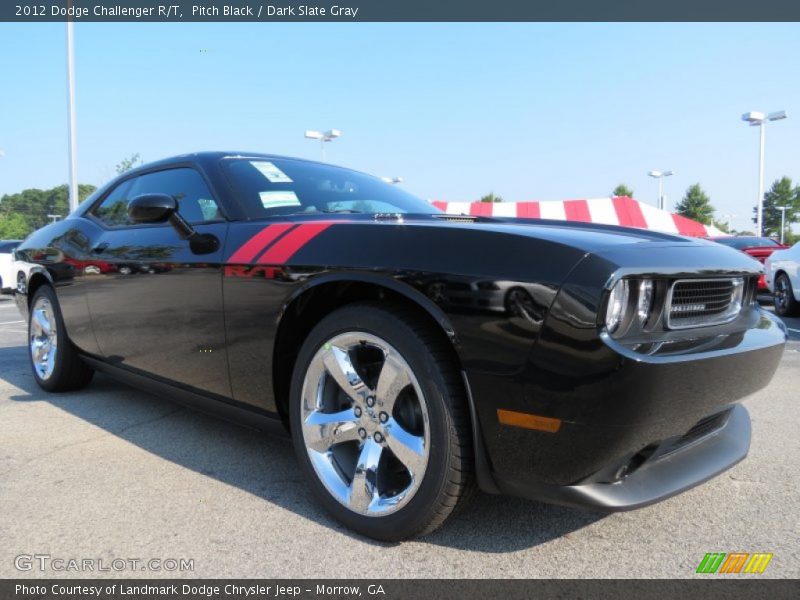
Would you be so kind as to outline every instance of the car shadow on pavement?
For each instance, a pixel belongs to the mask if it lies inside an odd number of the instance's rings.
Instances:
[[[352,533],[329,516],[316,501],[297,468],[292,446],[285,437],[263,433],[218,419],[135,389],[102,374],[97,374],[91,384],[83,391],[50,395],[39,388],[30,374],[25,346],[0,347],[0,378],[18,389],[10,394],[10,400],[20,402],[46,402],[64,411],[165,460],[248,492],[344,535],[378,546],[389,546]],[[438,530],[418,542],[477,552],[504,553],[529,548],[566,535],[602,519],[603,515],[519,499],[476,492],[470,500]]]

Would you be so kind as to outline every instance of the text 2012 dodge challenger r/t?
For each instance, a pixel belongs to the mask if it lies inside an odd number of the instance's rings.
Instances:
[[[785,328],[754,302],[759,265],[740,252],[713,243],[615,226],[440,215],[427,203],[373,177],[329,165],[260,154],[199,153],[160,161],[125,173],[90,197],[68,218],[38,230],[20,245],[17,256],[33,265],[15,295],[29,322],[29,349],[34,378],[47,391],[75,390],[87,384],[96,368],[140,386],[262,429],[274,424],[289,427],[301,467],[320,501],[343,523],[368,536],[392,541],[429,532],[441,524],[471,487],[579,507],[616,511],[648,505],[705,481],[745,458],[750,444],[750,419],[739,400],[770,382],[785,344]]]

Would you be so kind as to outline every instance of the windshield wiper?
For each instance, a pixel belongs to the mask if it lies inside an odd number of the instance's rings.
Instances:
[[[351,213],[362,214],[363,211],[354,210],[350,209],[337,209],[335,210],[322,210],[318,212],[320,212],[328,214],[343,213]]]

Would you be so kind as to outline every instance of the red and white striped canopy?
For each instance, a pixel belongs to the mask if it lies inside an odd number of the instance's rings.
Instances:
[[[625,196],[619,197],[554,201],[530,201],[490,203],[486,202],[461,202],[433,201],[433,205],[449,214],[467,214],[477,216],[515,217],[520,218],[565,220],[625,226],[695,237],[725,236],[725,233],[713,226],[703,224],[683,216],[659,209],[650,205]]]

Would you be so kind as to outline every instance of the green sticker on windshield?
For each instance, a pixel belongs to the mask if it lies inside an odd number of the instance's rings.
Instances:
[[[258,193],[263,207],[266,209],[281,207],[294,207],[302,205],[294,192],[290,190],[274,190],[272,191],[265,191]]]

